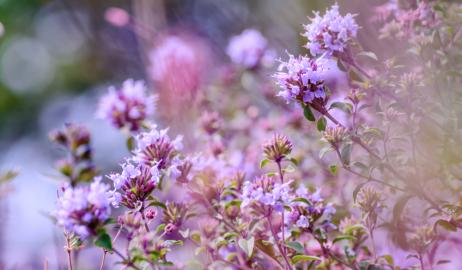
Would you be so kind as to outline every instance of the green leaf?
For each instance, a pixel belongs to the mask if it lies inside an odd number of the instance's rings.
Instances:
[[[240,207],[240,206],[242,202],[243,201],[235,199],[233,200],[232,200],[228,202],[225,204],[225,208],[228,208],[232,206],[236,206]]]
[[[249,239],[243,239],[243,238],[238,241],[238,243],[242,250],[246,253],[249,258],[252,256],[254,248],[255,242],[254,236]]]
[[[329,110],[330,110],[335,108],[341,110],[346,113],[351,113],[351,112],[353,108],[352,104],[344,102],[334,102],[330,105]]]
[[[292,202],[301,202],[307,204],[308,206],[312,206],[311,201],[310,203],[307,199],[299,197],[297,199],[296,197],[293,201],[292,199]]]
[[[293,242],[289,242],[286,246],[293,249],[294,250],[298,253],[302,253],[302,255],[305,251],[303,246],[300,242],[294,241]]]
[[[288,159],[296,166],[300,165],[299,164],[299,161],[297,159],[292,157],[293,158]]]
[[[436,264],[438,265],[450,263],[452,261],[450,260],[438,260]]]
[[[160,207],[164,209],[166,209],[166,205],[164,203],[157,201],[152,201],[154,202],[150,202],[149,205],[150,206]]]
[[[346,68],[340,59],[338,59],[337,64],[337,66],[340,71],[347,72],[347,69]]]
[[[324,116],[323,116],[319,118],[317,122],[317,127],[318,131],[322,132],[325,131],[327,123],[327,122]]]
[[[157,227],[155,231],[156,233],[160,233],[160,232],[164,231],[164,230],[166,226],[166,224],[162,224],[164,223],[161,224],[160,223]]]
[[[192,240],[197,244],[201,244],[201,236],[199,232],[195,231],[196,232],[192,232],[190,235],[191,240]]]
[[[366,229],[363,225],[359,224],[354,224],[356,225],[347,226],[349,227],[344,228],[344,233],[347,234],[351,234],[353,231],[360,230],[366,231]]]
[[[378,58],[375,53],[368,51],[365,51],[358,53],[357,56],[362,56],[367,57],[376,61],[378,61]]]
[[[97,236],[94,242],[95,246],[97,246],[109,251],[113,250],[112,249],[112,243],[111,238],[108,233],[104,230],[97,235]]]
[[[356,237],[349,235],[342,235],[337,237],[333,240],[333,244],[334,243],[345,240],[354,241],[356,240]]]
[[[133,136],[129,136],[126,141],[126,145],[128,150],[130,151],[134,150],[134,145],[135,141]]]
[[[347,143],[345,144],[344,144],[340,152],[341,159],[343,163],[343,164],[348,165],[350,164],[351,156],[352,145],[351,143]]]
[[[455,232],[457,231],[457,227],[451,223],[445,220],[441,219],[435,223],[435,229],[437,225],[438,225],[442,227],[448,231]]]
[[[320,261],[321,259],[321,258],[316,256],[302,255],[296,255],[292,257],[292,262],[295,264],[300,262],[311,261]]]
[[[311,110],[309,105],[304,105],[303,107],[304,115],[307,120],[312,122],[316,121],[316,120]]]
[[[260,165],[260,169],[262,169],[267,165],[270,160],[268,159],[263,159],[262,161],[261,159]]]
[[[338,169],[339,169],[337,165],[330,165],[329,168],[329,172],[330,170],[331,174],[335,176],[336,174],[337,176]]]
[[[387,262],[390,266],[394,266],[394,260],[392,256],[387,254],[382,256]]]
[[[319,158],[321,159],[328,153],[334,150],[331,145],[327,145],[321,149],[319,153]]]

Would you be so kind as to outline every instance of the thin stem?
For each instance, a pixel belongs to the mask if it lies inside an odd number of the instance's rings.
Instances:
[[[113,248],[112,251],[122,259],[127,265],[128,266],[133,268],[137,270],[141,270],[141,269],[131,262],[124,257],[122,253],[117,250]]]
[[[107,251],[105,250],[103,250],[103,254],[100,265],[99,270],[103,270],[104,268],[105,260],[107,255]]]
[[[352,269],[356,270],[358,269],[356,265],[352,263],[349,263],[345,261],[341,258],[336,255],[330,251],[330,250],[323,242],[323,241],[316,237],[315,236],[316,241],[320,244],[322,250],[325,257],[329,257],[341,264],[346,266]]]
[[[146,217],[145,216],[145,212],[144,214],[145,206],[143,201],[142,203],[142,207],[141,205],[140,211],[143,221],[145,229],[148,232],[150,232],[149,226],[148,226]]]
[[[206,207],[217,215],[221,216],[224,218],[220,219],[215,216],[212,217],[219,221],[222,221],[225,226],[226,227],[236,233],[241,234],[241,231],[239,230],[233,225],[226,220],[211,204],[203,194],[201,194],[202,198],[206,205]],[[269,255],[263,250],[260,247],[256,246],[265,256],[273,261],[282,268],[284,269],[284,266],[280,261]]]
[[[421,253],[417,254],[419,255],[419,260],[421,268],[421,270],[425,270],[425,267],[422,254]]]
[[[99,270],[102,270],[104,268],[105,260],[108,252],[105,248],[103,251],[103,254],[100,265]],[[113,240],[113,243],[115,243],[115,242],[119,236],[123,228],[123,226],[120,226],[120,227],[115,236]]]
[[[65,237],[66,235],[66,241],[67,245],[66,246],[67,256],[68,270],[73,270],[72,257],[70,243],[70,238],[68,234],[66,232]]]
[[[287,269],[292,269],[289,261],[281,246],[279,239],[279,238],[274,230],[274,228],[271,221],[271,215],[267,215],[267,219],[270,229],[272,235],[275,241],[279,251],[284,259],[286,263],[286,267],[283,268]]]
[[[285,245],[286,242],[285,237],[285,210],[283,206],[282,209],[282,214],[281,212],[282,222],[281,226],[282,228],[282,239],[283,247],[282,245],[283,256],[287,256],[287,251]],[[284,176],[281,164],[281,161],[276,161],[280,177],[281,183],[282,184],[284,184]]]

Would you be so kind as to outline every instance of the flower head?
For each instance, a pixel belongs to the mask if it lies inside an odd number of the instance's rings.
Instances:
[[[112,174],[107,177],[113,181],[115,190],[112,197],[112,204],[117,207],[120,203],[127,207],[133,209],[139,206],[143,202],[144,202],[151,193],[158,185],[160,181],[160,173],[156,166],[151,167],[139,164],[126,163],[121,165],[123,169],[121,173]]]
[[[254,181],[246,181],[243,185],[243,191],[241,208],[254,203],[260,204],[264,206],[270,206],[278,208],[281,208],[281,206],[289,204],[294,197],[293,191],[291,186],[292,182],[281,183],[277,182],[275,178],[264,175],[255,179]]]
[[[51,132],[49,136],[51,141],[64,147],[69,153],[68,157],[60,160],[57,162],[57,166],[60,172],[70,180],[70,184],[73,186],[80,182],[87,182],[92,180],[97,173],[97,170],[94,165],[93,161],[91,145],[90,146],[91,138],[90,133],[86,127],[75,123],[67,123],[64,129]]]
[[[278,72],[274,75],[281,90],[277,95],[284,98],[288,103],[292,101],[297,101],[306,103],[310,103],[316,100],[323,101],[326,99],[327,95],[324,83],[324,78],[326,69],[325,66],[325,60],[321,58],[317,59],[312,59],[306,56],[301,56],[295,57],[289,54],[289,58],[287,62],[281,62]]]
[[[116,128],[122,128],[126,127],[131,131],[138,131],[140,128],[143,121],[154,114],[155,106],[155,102],[158,96],[147,94],[145,83],[142,81],[136,81],[129,79],[123,82],[122,86],[118,91],[114,86],[109,87],[109,92],[101,98],[97,112],[97,117],[103,119],[110,121]]]
[[[268,43],[265,37],[258,31],[254,29],[246,29],[239,35],[232,37],[227,48],[227,53],[231,59],[234,63],[244,67],[250,69],[256,68],[265,62],[271,61],[272,57],[272,51],[268,49]]]
[[[93,183],[89,186],[74,188],[70,186],[66,186],[57,203],[57,210],[52,213],[52,214],[57,220],[58,225],[62,226],[68,231],[76,234],[83,239],[95,234],[97,229],[104,225],[110,215],[111,210],[110,205],[110,195],[108,191],[109,186],[101,182],[101,177],[96,177]]]
[[[150,63],[149,70],[149,74],[159,87],[161,91],[166,90],[161,95],[169,95],[173,98],[177,99],[192,98],[201,85],[207,62],[205,46],[197,37],[188,37],[177,35],[179,36],[168,36],[162,40],[158,41],[158,46],[149,53],[149,59]]]
[[[331,7],[330,11],[328,9],[323,17],[317,12],[315,13],[315,17],[310,19],[312,21],[308,24],[304,25],[305,31],[303,34],[308,40],[306,47],[310,50],[311,55],[315,56],[326,53],[330,55],[336,52],[343,52],[345,49],[349,40],[357,35],[358,26],[354,19],[354,15],[349,13],[342,17],[339,12],[339,6],[336,4]]]
[[[172,140],[168,135],[168,129],[158,130],[154,125],[150,131],[141,133],[136,136],[137,147],[134,152],[135,156],[133,161],[150,166],[155,166],[160,170],[164,170],[169,169],[174,170],[178,164],[179,160],[175,158],[179,151],[181,151],[183,147],[182,142],[182,136],[178,136]]]
[[[273,138],[266,143],[265,144],[263,148],[265,157],[270,160],[277,162],[280,162],[290,154],[293,148],[293,146],[286,136],[278,134],[275,134]]]

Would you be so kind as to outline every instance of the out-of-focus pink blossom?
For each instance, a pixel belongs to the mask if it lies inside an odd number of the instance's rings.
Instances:
[[[130,21],[130,15],[124,10],[120,8],[115,7],[111,7],[106,10],[105,15],[105,20],[111,24],[118,27],[122,27],[127,25]]]
[[[142,81],[136,81],[129,79],[122,84],[121,90],[117,90],[114,86],[109,87],[109,92],[101,98],[97,112],[97,118],[104,119],[110,121],[115,127],[120,128],[126,127],[131,131],[138,131],[141,126],[143,121],[154,114],[156,97],[155,95],[150,95],[147,93],[145,83]]]
[[[235,36],[231,38],[228,46],[226,51],[232,61],[236,64],[248,69],[252,69],[256,68],[261,65],[264,65],[272,63],[274,56],[274,51],[269,49],[267,39],[258,31],[254,29],[246,29],[239,35]]]
[[[200,86],[203,78],[202,78],[206,60],[205,54],[199,41],[194,38],[188,38],[180,36],[168,36],[159,42],[157,46],[150,52],[149,57],[150,62],[149,73],[152,79],[160,86],[161,90],[173,92],[169,94],[176,96],[174,98],[178,99],[189,98],[194,95]]]

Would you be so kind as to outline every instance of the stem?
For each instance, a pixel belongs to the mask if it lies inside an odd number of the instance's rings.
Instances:
[[[373,229],[371,228],[369,228],[369,232],[371,240],[372,246],[372,250],[374,258],[374,262],[377,262],[377,253],[374,237]]]
[[[384,168],[391,172],[394,176],[400,180],[409,187],[414,195],[426,201],[435,209],[441,212],[444,212],[422,189],[421,187],[413,187],[408,185],[407,178],[399,174],[393,167],[386,163],[382,162]],[[352,141],[356,143],[372,156],[380,161],[384,161],[381,157],[372,151],[360,138],[356,136],[352,136]],[[323,115],[330,119],[334,123],[342,127],[345,127],[331,115],[329,113],[324,107],[319,106],[315,104],[312,104],[312,107]],[[401,189],[397,189],[406,192],[408,191]],[[378,181],[371,178],[371,180],[378,182]],[[381,184],[386,182],[380,181]],[[385,185],[390,186],[389,183]]]
[[[273,237],[276,242],[276,246],[277,246],[279,251],[284,259],[286,263],[286,267],[283,268],[288,269],[292,269],[289,261],[281,246],[279,239],[279,238],[274,230],[274,228],[272,224],[270,215],[267,215],[267,219],[270,229],[271,233]]]
[[[285,245],[286,242],[285,237],[285,210],[283,206],[282,208],[282,215],[281,213],[282,219],[282,225],[281,223],[282,229],[282,239],[283,247],[282,245],[283,256],[287,256],[287,251]],[[281,164],[281,161],[276,161],[280,177],[281,183],[282,185],[284,182],[284,176]]]
[[[124,255],[117,250],[113,248],[112,251],[116,254],[125,262],[126,262],[127,266],[129,266],[137,270],[141,270],[140,268],[135,265],[131,262],[127,260],[127,257],[126,259]]]
[[[148,226],[146,217],[145,216],[144,212],[145,208],[144,202],[143,200],[142,205],[140,209],[140,212],[142,217],[145,229],[148,232],[150,232],[149,226]]]
[[[66,248],[67,254],[68,270],[73,270],[72,259],[72,257],[70,245],[70,238],[68,234],[66,232],[66,241],[67,245]]]
[[[100,265],[99,270],[103,270],[105,262],[106,257],[108,252],[106,249],[103,249],[103,254]],[[112,242],[114,243],[116,241],[122,230],[123,226],[120,226],[120,227],[114,238]]]
[[[241,231],[239,230],[233,225],[225,219],[223,215],[216,210],[202,193],[201,194],[202,198],[205,203],[207,208],[216,214],[223,217],[222,219],[217,218],[216,216],[211,216],[215,219],[221,222],[229,229],[241,235]],[[284,265],[278,260],[275,258],[269,255],[263,250],[260,247],[256,246],[264,255],[273,261],[282,268],[284,269]]]
[[[103,270],[104,268],[105,259],[107,254],[107,251],[105,250],[103,250],[103,254],[99,269],[99,270]]]
[[[419,260],[421,268],[421,270],[425,270],[425,267],[422,254],[421,253],[417,254],[419,255]]]
[[[320,245],[323,252],[323,254],[325,257],[329,257],[341,264],[350,268],[351,269],[357,270],[358,269],[356,265],[352,263],[349,263],[345,261],[341,258],[336,255],[330,251],[330,250],[321,240],[316,237],[314,237]]]

